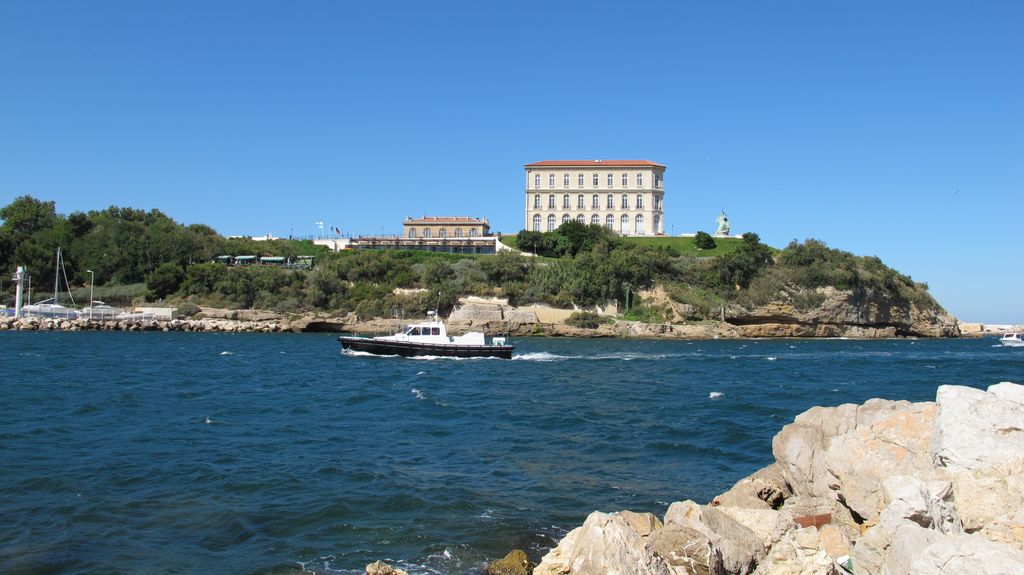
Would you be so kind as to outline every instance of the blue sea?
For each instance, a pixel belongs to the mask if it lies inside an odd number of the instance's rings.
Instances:
[[[518,339],[514,360],[405,359],[342,354],[334,336],[324,334],[18,333],[0,332],[4,376],[0,398],[0,573],[292,573],[302,569],[324,573],[361,573],[364,565],[379,558],[416,574],[470,574],[514,548],[524,548],[535,561],[590,512],[629,509],[662,513],[673,500],[706,501],[772,460],[771,437],[808,407],[884,398],[931,401],[939,384],[985,387],[1001,381],[1024,382],[1024,350],[1001,348],[995,339],[943,340],[793,340],[697,341]]]

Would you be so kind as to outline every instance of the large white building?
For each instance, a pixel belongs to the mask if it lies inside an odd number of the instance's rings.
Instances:
[[[603,225],[625,236],[659,235],[664,233],[663,182],[665,166],[646,160],[548,160],[525,165],[526,177],[526,206],[525,229],[533,231],[552,231],[560,225],[573,219],[585,224]]]

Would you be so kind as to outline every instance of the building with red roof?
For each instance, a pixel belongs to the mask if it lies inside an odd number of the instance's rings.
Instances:
[[[573,220],[586,224],[603,225],[625,236],[664,235],[664,178],[665,166],[648,160],[545,160],[525,165],[526,177],[526,206],[525,229],[540,232],[552,231],[563,223]]]

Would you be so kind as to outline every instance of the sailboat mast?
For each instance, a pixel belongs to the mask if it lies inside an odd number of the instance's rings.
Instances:
[[[59,277],[60,269],[61,253],[61,249],[59,245],[56,256],[55,273],[55,279],[54,294],[53,303],[58,304]]]

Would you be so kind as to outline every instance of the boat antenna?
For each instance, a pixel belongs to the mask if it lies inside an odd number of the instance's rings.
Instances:
[[[441,293],[439,290],[438,294],[438,298],[437,303],[435,310],[435,315],[436,317],[439,313],[440,304],[441,298]]]

